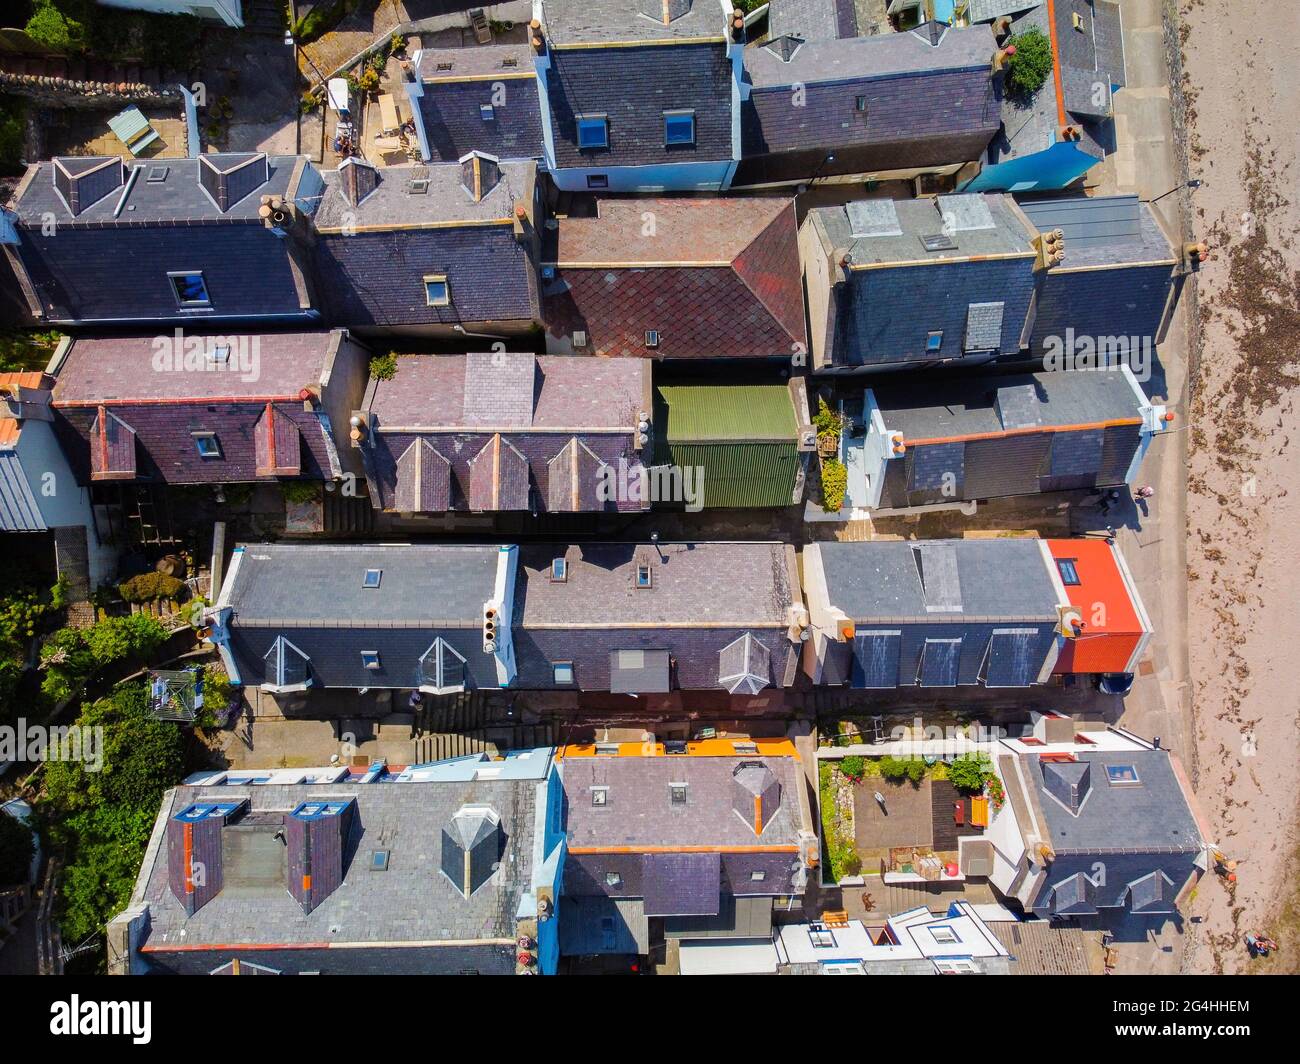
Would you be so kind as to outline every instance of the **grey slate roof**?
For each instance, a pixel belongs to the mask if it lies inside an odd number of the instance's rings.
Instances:
[[[222,602],[234,608],[236,626],[283,627],[429,627],[479,627],[482,604],[492,598],[499,553],[497,546],[297,544],[245,544],[233,580],[222,593]],[[379,588],[363,588],[363,574],[374,567],[383,571]]]
[[[905,383],[873,387],[872,391],[888,429],[902,432],[907,441],[956,437],[999,432],[1029,424],[1052,428],[1140,417],[1139,399],[1121,369],[1080,372],[1043,372],[1000,376],[972,377],[919,384]],[[1015,393],[1031,399],[1017,406],[1023,415],[1010,425],[1005,419],[1010,409],[1007,398]]]
[[[458,164],[436,163],[425,166],[384,167],[379,170],[380,179],[376,190],[358,205],[351,204],[340,189],[339,171],[325,171],[322,175],[326,187],[314,218],[318,229],[328,229],[350,223],[358,228],[370,226],[415,225],[433,222],[458,222],[471,223],[512,218],[515,204],[521,200],[530,207],[535,168],[531,160],[502,160],[500,164],[501,181],[477,203],[463,184],[461,168]],[[428,181],[427,192],[411,194],[410,183],[415,177]]]
[[[560,897],[558,914],[561,954],[565,956],[584,956],[604,954],[644,955],[650,951],[647,919],[641,900],[598,896],[576,896],[564,894]],[[606,940],[605,927],[610,929],[612,940]]]
[[[54,186],[54,161],[36,163],[37,172],[13,206],[21,223],[39,227],[48,212],[61,227],[99,225],[122,227],[207,220],[256,220],[261,195],[284,195],[299,156],[272,156],[267,159],[267,181],[249,189],[223,212],[199,183],[200,159],[164,159],[137,161],[126,169],[123,186],[116,187],[74,216]],[[121,196],[132,167],[140,172],[124,201]],[[166,172],[162,181],[147,180],[151,172]],[[206,158],[221,160],[227,157],[217,155]]]
[[[1135,194],[1091,197],[1082,196],[1020,201],[1020,208],[1041,233],[1059,228],[1064,232],[1065,248],[1061,269],[1108,265],[1119,266],[1160,262],[1173,266],[1176,261],[1174,250],[1153,214],[1150,205],[1142,202]]]
[[[1037,540],[1000,539],[994,540],[833,542],[818,543],[832,604],[856,621],[873,623],[971,619],[1018,620],[1056,620],[1056,595]],[[928,586],[922,586],[915,552],[919,551]]]
[[[676,16],[666,25],[662,22],[663,0],[543,0],[542,21],[547,37],[556,44],[598,43],[641,41],[665,41],[721,37],[727,28],[719,5],[709,0],[670,0],[670,9]]]
[[[568,806],[567,832],[569,847],[651,849],[696,846],[789,846],[797,843],[801,826],[797,790],[802,784],[797,762],[786,757],[665,755],[649,757],[569,757],[562,761],[563,786]],[[738,767],[750,762],[763,762],[780,782],[780,806],[768,820],[760,837],[733,808],[735,783],[733,777]],[[672,804],[669,785],[684,782],[688,786],[685,805]],[[592,805],[591,787],[608,787],[605,805]]]
[[[625,625],[713,625],[723,623],[785,627],[787,607],[794,601],[786,566],[786,547],[779,543],[728,543],[714,542],[647,545],[611,543],[522,546],[520,561],[523,583],[516,606],[524,626],[561,626],[598,620],[610,629]],[[550,580],[551,561],[560,555],[568,560],[568,577],[563,583]],[[633,585],[638,564],[651,566],[653,587],[644,590]]]
[[[145,858],[143,899],[150,907],[149,928],[143,943],[146,951],[198,945],[443,942],[515,938],[515,918],[521,894],[532,879],[537,780],[480,780],[458,784],[270,785],[249,788],[180,786],[166,794],[159,816],[166,819],[195,800],[249,798],[249,815],[270,822],[308,798],[355,797],[357,813],[345,854],[345,875],[340,885],[308,914],[279,883],[237,883],[229,860],[223,860],[225,885],[219,894],[188,918],[168,885],[167,841]],[[466,804],[487,804],[500,816],[505,839],[499,867],[469,899],[461,895],[439,870],[440,832],[458,810]],[[387,871],[369,869],[372,850],[389,850]]]
[[[852,37],[857,35],[857,21],[853,0],[771,0],[768,15],[768,28],[771,38],[793,33],[807,40]]]

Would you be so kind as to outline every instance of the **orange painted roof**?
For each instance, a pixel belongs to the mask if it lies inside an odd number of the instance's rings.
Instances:
[[[19,422],[15,419],[11,418],[0,418],[0,446],[12,446],[17,443],[21,431]]]
[[[787,756],[799,760],[794,743],[785,738],[774,738],[758,739],[737,737],[691,741],[686,744],[686,756],[722,756],[733,757],[743,753],[735,748],[737,743],[752,745],[757,751],[743,751],[757,756],[772,757]],[[664,743],[623,742],[615,744],[600,743],[599,747],[618,746],[618,757],[641,757],[666,756]],[[616,756],[596,753],[597,744],[570,744],[560,748],[556,759],[604,756]]]
[[[0,372],[0,389],[6,389],[14,385],[25,388],[34,389],[39,389],[47,385],[47,379],[42,371]]]
[[[1066,642],[1054,671],[1092,673],[1124,671],[1145,630],[1122,574],[1114,548],[1101,539],[1054,539],[1046,542],[1054,560],[1073,560],[1080,582],[1064,588],[1069,602],[1080,611],[1086,628],[1080,637]]]

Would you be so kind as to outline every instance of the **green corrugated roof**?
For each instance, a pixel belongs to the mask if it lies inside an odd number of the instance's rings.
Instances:
[[[674,385],[657,387],[657,403],[663,416],[659,421],[662,437],[668,444],[733,441],[740,442],[786,440],[797,441],[798,425],[789,391],[785,385]]]

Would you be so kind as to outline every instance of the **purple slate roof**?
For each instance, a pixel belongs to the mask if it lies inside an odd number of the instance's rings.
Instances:
[[[533,356],[514,353],[477,353],[463,356],[399,355],[396,377],[376,385],[368,407],[380,425],[423,430],[493,429],[598,430],[633,431],[645,406],[650,367],[640,360],[590,359],[561,356]],[[527,379],[529,360],[533,366],[531,411],[521,401],[530,385]],[[496,422],[488,416],[495,403]]]
[[[721,855],[714,853],[655,853],[643,855],[642,884],[645,915],[650,916],[717,916],[720,908]]]
[[[133,400],[148,401],[175,399],[296,398],[303,387],[318,385],[332,348],[334,334],[328,331],[273,334],[220,334],[184,333],[179,329],[173,334],[75,339],[57,371],[52,397],[55,404],[96,403]],[[223,363],[207,358],[206,353],[222,346],[230,347],[229,360]]]

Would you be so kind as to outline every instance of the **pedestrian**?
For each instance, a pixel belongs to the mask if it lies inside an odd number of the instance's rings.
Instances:
[[[1149,499],[1153,497],[1155,493],[1154,487],[1147,485],[1139,488],[1136,493],[1136,497],[1140,499]]]

